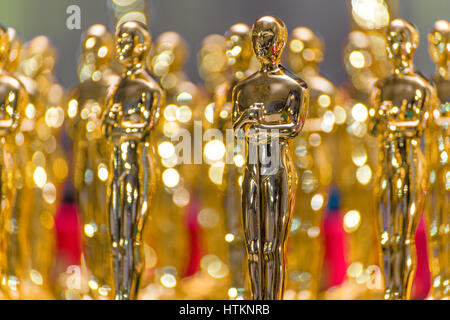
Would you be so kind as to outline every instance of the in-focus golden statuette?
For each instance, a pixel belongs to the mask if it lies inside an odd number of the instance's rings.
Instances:
[[[112,277],[111,257],[106,198],[107,181],[109,174],[108,167],[109,159],[106,140],[102,137],[101,122],[105,108],[104,101],[109,90],[119,79],[113,69],[114,47],[114,36],[102,25],[97,24],[90,27],[82,37],[82,52],[78,70],[80,84],[71,91],[68,98],[67,111],[68,120],[67,129],[74,143],[74,184],[76,191],[76,200],[81,214],[83,229],[83,257],[82,261],[86,267],[88,275],[83,276],[83,281],[90,284],[90,296],[97,299],[110,297],[112,286]]]
[[[119,26],[116,32],[116,38],[117,58],[123,67],[123,72],[120,82],[116,85],[107,98],[107,110],[104,116],[103,125],[103,131],[106,138],[110,141],[112,149],[109,170],[110,174],[108,194],[109,220],[109,228],[111,235],[115,293],[115,299],[134,299],[137,293],[140,276],[144,267],[142,241],[142,229],[150,208],[152,195],[155,187],[153,151],[148,139],[151,131],[157,123],[159,116],[160,106],[164,104],[165,95],[158,83],[147,72],[145,62],[151,43],[151,36],[146,26],[140,22],[128,21]]]
[[[425,78],[415,71],[412,58],[419,42],[419,34],[415,27],[405,20],[394,19],[387,28],[387,40],[386,49],[388,57],[393,63],[393,74],[377,82],[373,88],[369,113],[371,120],[371,132],[379,137],[379,167],[375,192],[379,242],[382,250],[382,263],[385,285],[385,299],[409,299],[416,266],[415,232],[424,203],[427,179],[427,168],[425,159],[420,147],[420,141],[436,103],[436,90]]]
[[[443,20],[439,20],[434,24],[434,28],[429,35],[429,49],[431,58],[436,64],[436,74],[431,78],[436,87],[440,104],[435,105],[431,111],[433,120],[430,124],[429,130],[425,133],[425,152],[427,160],[429,173],[429,193],[426,200],[425,210],[428,222],[429,242],[429,262],[432,279],[429,299],[448,299],[450,295],[450,256],[449,252],[450,246],[450,209],[449,205],[450,197],[450,163],[449,159],[450,151],[450,22]]]
[[[245,138],[245,161],[242,188],[242,202],[244,237],[247,253],[252,295],[253,299],[283,299],[286,269],[286,242],[293,212],[297,179],[292,158],[292,142],[302,128],[305,121],[309,102],[309,91],[306,83],[285,69],[280,63],[280,58],[287,41],[287,29],[282,21],[273,17],[265,16],[258,19],[252,27],[253,49],[260,63],[260,69],[234,87],[232,96],[233,112],[232,116],[233,128],[238,139]]]
[[[1,206],[0,217],[0,273],[1,279],[0,290],[1,288],[0,296],[11,299],[18,299],[20,296],[20,282],[23,275],[23,266],[20,262],[20,259],[16,259],[19,249],[19,236],[17,228],[17,221],[14,216],[15,210],[14,210],[16,194],[17,174],[18,168],[13,158],[16,150],[16,134],[19,130],[26,104],[28,103],[28,95],[24,86],[20,81],[5,70],[8,60],[11,44],[7,29],[0,26],[0,142],[0,172],[1,176],[0,195]]]

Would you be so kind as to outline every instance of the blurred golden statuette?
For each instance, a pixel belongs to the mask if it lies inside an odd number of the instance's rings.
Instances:
[[[228,245],[228,264],[230,268],[230,282],[227,292],[230,299],[244,299],[245,281],[244,265],[245,257],[245,251],[241,224],[242,222],[239,186],[239,180],[243,172],[244,156],[234,143],[225,145],[226,151],[225,155],[217,162],[211,162],[210,172],[216,167],[224,166],[220,174],[220,178],[214,179],[219,188],[219,199],[224,216],[225,232],[222,236]],[[249,26],[243,23],[233,24],[225,34],[227,63],[231,71],[227,80],[216,88],[214,100],[213,126],[221,131],[224,138],[232,129],[232,91],[234,86],[249,75],[251,70],[251,62],[254,57],[252,51],[251,30]],[[231,156],[233,159],[223,159]]]
[[[106,182],[110,174],[108,168],[109,158],[107,141],[103,138],[101,130],[101,122],[105,107],[104,101],[109,89],[117,83],[119,78],[114,69],[114,36],[105,26],[96,24],[90,27],[82,37],[82,51],[78,69],[80,84],[71,90],[68,99],[66,112],[68,119],[66,127],[73,141],[74,149],[74,184],[76,191],[76,200],[82,217],[83,257],[82,261],[85,265],[88,275],[84,277],[89,289],[91,297],[95,299],[110,298],[113,285],[112,267],[108,223],[106,191],[107,187]]]
[[[450,209],[449,205],[450,195],[450,163],[449,159],[450,151],[450,22],[443,20],[435,21],[433,29],[428,35],[430,56],[436,65],[436,74],[431,78],[436,87],[440,104],[435,105],[431,111],[433,120],[425,134],[425,152],[429,169],[429,195],[427,196],[425,210],[428,222],[429,258],[432,279],[429,299],[448,299],[450,295],[450,255],[449,251],[450,245]]]
[[[335,134],[336,117],[333,112],[335,105],[336,88],[330,81],[320,75],[319,66],[324,57],[324,47],[323,40],[310,29],[305,27],[297,27],[291,31],[287,53],[287,61],[294,73],[306,81],[310,91],[310,104],[308,110],[308,116],[302,131],[295,140],[295,168],[300,181],[296,193],[296,204],[289,242],[288,261],[289,278],[287,284],[290,296],[295,299],[313,299],[317,298],[321,276],[321,269],[323,258],[323,253],[321,233],[323,214],[327,206],[329,189],[332,181],[332,168],[331,164],[334,160],[333,146],[327,138]]]
[[[61,129],[63,128],[65,117],[63,106],[66,98],[64,89],[57,81],[54,74],[57,58],[57,51],[47,36],[37,36],[25,44],[20,59],[19,70],[20,78],[29,94],[30,100],[26,107],[21,127],[20,139],[16,140],[18,150],[16,159],[20,167],[21,179],[20,190],[18,196],[16,210],[27,219],[26,227],[27,233],[26,275],[23,288],[24,298],[33,299],[49,299],[54,297],[54,283],[52,277],[56,262],[57,248],[54,219],[63,195],[63,184],[68,174],[68,166],[60,140]]]
[[[188,220],[189,211],[196,198],[194,188],[198,180],[198,166],[191,165],[190,152],[178,152],[177,140],[182,136],[182,144],[192,145],[191,136],[193,132],[195,112],[197,108],[197,87],[190,81],[185,71],[185,67],[188,57],[188,45],[179,33],[171,31],[163,33],[157,38],[147,59],[147,64],[152,72],[161,79],[160,83],[166,94],[166,105],[161,106],[161,116],[158,126],[152,131],[151,140],[156,152],[155,159],[158,167],[156,179],[157,183],[152,208],[152,223],[144,230],[145,250],[152,262],[146,266],[146,273],[152,277],[151,284],[142,290],[142,298],[182,299],[187,295],[182,289],[181,283],[186,274],[190,259],[190,250]]]
[[[8,30],[0,26],[0,146],[0,199],[1,203],[0,226],[0,241],[1,245],[0,250],[0,296],[9,299],[18,299],[20,296],[20,287],[23,276],[23,265],[18,257],[20,253],[20,245],[22,242],[19,237],[23,236],[23,230],[19,232],[14,208],[17,191],[18,169],[17,165],[14,160],[14,156],[16,151],[16,143],[15,138],[20,129],[21,122],[23,118],[25,107],[28,102],[28,95],[23,85],[17,78],[7,72],[6,67],[8,66],[11,44],[11,40],[8,34]]]

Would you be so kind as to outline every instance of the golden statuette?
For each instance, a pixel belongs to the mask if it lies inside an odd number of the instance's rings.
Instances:
[[[245,251],[243,243],[243,238],[241,226],[240,207],[240,196],[238,178],[242,172],[243,157],[238,150],[230,150],[233,156],[233,163],[224,165],[220,187],[220,196],[221,205],[224,211],[224,219],[227,244],[229,243],[228,261],[230,269],[230,290],[236,290],[236,297],[244,297],[244,267]],[[230,27],[226,34],[227,44],[227,60],[232,72],[231,78],[218,86],[215,93],[214,118],[214,126],[220,130],[225,137],[227,130],[232,129],[232,103],[231,98],[233,87],[241,80],[245,78],[251,65],[252,53],[251,30],[249,26],[243,23],[239,23]],[[233,148],[233,143],[229,145]]]
[[[82,52],[78,70],[80,82],[70,93],[67,106],[68,123],[67,128],[74,144],[74,184],[76,191],[76,196],[83,223],[83,260],[89,273],[87,281],[94,283],[91,294],[92,298],[103,298],[109,296],[112,285],[112,268],[109,262],[110,257],[107,209],[106,204],[106,182],[109,175],[108,168],[107,142],[102,138],[101,121],[105,108],[104,101],[108,91],[119,79],[112,68],[114,53],[114,36],[102,25],[97,24],[90,27],[83,36],[82,43]]]
[[[437,66],[436,74],[431,78],[436,87],[440,104],[433,106],[432,115],[433,121],[431,121],[429,130],[425,133],[425,151],[429,168],[429,193],[426,200],[425,211],[427,215],[429,236],[429,261],[432,280],[429,298],[434,299],[448,299],[450,295],[449,255],[450,215],[449,201],[450,197],[450,163],[448,158],[450,154],[450,39],[450,22],[443,20],[439,20],[434,24],[434,28],[428,36],[430,56]]]
[[[0,26],[0,142],[0,199],[1,203],[0,222],[0,276],[1,280],[0,289],[1,289],[0,296],[4,296],[11,299],[18,299],[20,295],[20,283],[22,274],[20,272],[23,265],[16,265],[20,262],[15,258],[20,248],[18,244],[17,221],[13,215],[14,211],[14,200],[16,196],[16,186],[17,180],[16,173],[18,169],[13,159],[16,147],[15,135],[19,130],[26,104],[28,103],[28,95],[24,86],[20,81],[5,70],[7,64],[10,51],[10,40],[7,29]]]
[[[68,167],[63,148],[59,139],[64,122],[64,115],[63,104],[66,98],[64,89],[58,82],[54,74],[58,56],[56,49],[48,37],[44,36],[37,36],[25,44],[22,51],[18,72],[19,78],[24,85],[28,94],[29,100],[26,106],[20,132],[16,137],[17,148],[15,160],[21,177],[16,198],[15,213],[27,221],[22,223],[20,228],[26,230],[25,263],[25,276],[22,283],[22,298],[27,299],[50,299],[54,298],[54,288],[55,280],[53,276],[57,260],[57,240],[55,224],[55,218],[63,196],[63,185],[68,173]]]
[[[310,102],[308,112],[308,118],[302,131],[295,140],[295,160],[297,173],[300,182],[296,192],[296,205],[290,236],[288,253],[289,261],[289,280],[286,287],[300,299],[315,299],[318,295],[324,251],[322,244],[321,233],[323,214],[327,205],[333,170],[331,163],[334,159],[331,144],[326,137],[337,139],[334,135],[335,119],[333,112],[336,94],[336,89],[332,82],[321,76],[319,66],[324,57],[324,41],[310,29],[305,27],[297,27],[291,31],[287,53],[287,62],[295,74],[305,80],[308,84],[310,92]]]
[[[258,19],[252,27],[252,39],[254,51],[260,63],[259,70],[235,86],[232,95],[233,114],[232,119],[235,135],[239,138],[245,135],[245,161],[242,188],[242,202],[244,237],[246,247],[252,295],[253,299],[283,299],[286,269],[286,242],[293,212],[297,179],[291,153],[293,140],[301,130],[305,121],[309,102],[309,91],[306,83],[284,68],[280,63],[280,58],[287,41],[287,29],[282,21],[273,17],[265,16]]]
[[[152,222],[144,232],[144,240],[153,264],[147,263],[145,274],[151,276],[152,283],[143,290],[143,295],[152,294],[160,299],[182,299],[185,295],[182,284],[189,264],[190,254],[189,230],[187,220],[187,214],[195,196],[193,187],[198,176],[198,167],[184,163],[185,155],[180,155],[176,150],[176,136],[181,132],[192,133],[194,116],[197,104],[197,87],[191,82],[185,71],[189,50],[188,45],[181,35],[172,31],[160,34],[152,46],[152,54],[148,56],[147,63],[153,74],[161,78],[160,82],[165,92],[166,104],[161,107],[161,117],[157,127],[152,132],[151,140],[157,152],[156,163],[158,170],[156,188],[152,205]],[[153,290],[157,286],[162,290]],[[147,279],[143,278],[143,286]]]
[[[386,32],[387,41],[386,48],[388,57],[393,64],[394,69],[392,74],[378,81],[373,88],[369,113],[371,120],[371,133],[379,137],[380,150],[377,183],[375,189],[378,235],[382,253],[382,268],[384,273],[385,291],[384,299],[409,299],[416,266],[415,234],[420,215],[422,211],[425,197],[427,174],[426,162],[420,147],[420,140],[427,125],[430,114],[436,102],[436,90],[425,78],[415,71],[412,58],[419,42],[419,34],[415,27],[405,20],[395,19],[389,25]]]
[[[117,58],[123,67],[123,73],[120,81],[107,98],[107,110],[104,116],[103,125],[104,134],[111,144],[110,174],[108,196],[109,229],[111,234],[111,238],[115,292],[115,298],[120,300],[127,299],[135,299],[138,288],[140,276],[144,267],[142,241],[142,229],[150,208],[151,196],[155,188],[152,150],[148,140],[151,131],[157,123],[159,116],[160,106],[164,104],[165,95],[158,83],[150,76],[145,66],[146,57],[151,45],[151,36],[146,26],[140,22],[128,21],[119,26],[116,32],[116,40]]]

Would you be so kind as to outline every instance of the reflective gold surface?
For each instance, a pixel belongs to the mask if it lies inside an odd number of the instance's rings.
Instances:
[[[377,138],[369,133],[369,124],[370,92],[377,79],[386,77],[392,68],[386,57],[384,28],[375,30],[356,30],[349,33],[347,43],[345,44],[343,62],[349,78],[349,82],[342,85],[336,98],[337,103],[334,109],[336,121],[340,123],[336,132],[335,154],[338,151],[340,156],[334,158],[333,177],[339,189],[341,200],[340,208],[342,212],[343,226],[348,240],[346,250],[347,267],[346,272],[347,278],[341,287],[342,291],[341,299],[350,299],[355,298],[370,299],[379,297],[382,286],[381,272],[378,259],[374,207],[373,190],[375,183],[378,153]]]
[[[287,31],[283,21],[266,15],[258,19],[252,27],[253,49],[260,63],[260,70],[234,86],[232,97],[233,111],[232,117],[234,133],[239,137],[244,130],[245,137],[245,155],[244,176],[242,184],[242,202],[244,237],[247,253],[252,295],[253,299],[283,299],[286,271],[286,242],[292,218],[297,180],[291,153],[292,140],[302,128],[306,117],[309,100],[309,92],[306,83],[289,72],[280,63],[280,58],[287,41]],[[270,155],[270,163],[266,162]],[[271,167],[277,161],[276,167]]]
[[[24,265],[20,255],[24,235],[23,230],[18,228],[19,221],[23,222],[22,218],[15,209],[15,201],[17,194],[16,186],[19,181],[16,173],[18,168],[14,158],[16,147],[15,135],[20,131],[20,127],[24,114],[25,107],[28,102],[28,95],[22,83],[15,77],[6,71],[11,42],[7,29],[0,27],[0,121],[1,156],[0,158],[1,178],[0,194],[1,200],[0,232],[1,240],[0,254],[1,290],[1,296],[5,298],[14,299],[20,298],[20,289],[21,281],[24,275]]]
[[[39,298],[48,299],[55,297],[53,290],[55,283],[52,276],[55,267],[57,247],[55,229],[55,215],[62,200],[63,190],[63,184],[68,174],[68,166],[60,140],[61,131],[65,119],[63,107],[65,100],[65,90],[57,81],[54,74],[57,58],[56,49],[46,36],[38,36],[27,42],[22,52],[19,68],[20,78],[29,94],[31,102],[26,106],[24,119],[21,126],[21,142],[17,156],[17,160],[20,164],[19,171],[23,180],[18,195],[16,209],[27,218],[26,230],[29,247],[23,290],[24,298],[31,299]]]
[[[289,276],[287,287],[292,298],[299,299],[317,299],[322,273],[323,254],[322,241],[322,222],[323,214],[327,206],[329,189],[332,181],[333,168],[331,165],[334,153],[330,152],[331,147],[326,137],[334,134],[335,118],[333,111],[335,104],[336,89],[330,81],[320,75],[319,70],[319,64],[323,61],[324,53],[324,47],[323,40],[310,29],[305,27],[297,27],[291,32],[287,49],[287,61],[295,74],[305,80],[308,84],[310,92],[310,105],[308,109],[308,116],[302,131],[295,140],[295,166],[299,180],[299,185],[296,192],[296,204],[290,236],[288,253],[289,261],[288,266]]]
[[[197,88],[188,78],[185,72],[185,66],[188,56],[188,46],[184,39],[177,33],[169,31],[161,34],[156,40],[152,48],[152,54],[148,56],[147,64],[152,72],[161,79],[160,83],[166,93],[166,105],[161,106],[161,117],[158,125],[152,132],[151,140],[156,149],[156,162],[158,169],[156,189],[152,209],[152,220],[145,231],[146,251],[151,263],[146,268],[146,272],[152,276],[151,283],[143,292],[143,297],[156,297],[162,299],[182,299],[187,295],[181,288],[181,280],[185,278],[190,258],[190,252],[188,217],[189,208],[195,200],[194,178],[198,172],[197,166],[186,164],[185,160],[190,160],[190,155],[182,153],[178,150],[174,138],[185,133],[191,134],[193,130],[194,113],[198,102]],[[183,140],[183,144],[191,144],[191,140]]]
[[[436,87],[440,104],[435,105],[431,111],[433,119],[428,130],[425,135],[425,152],[429,169],[429,193],[427,197],[425,211],[427,215],[429,236],[429,261],[432,280],[429,296],[432,299],[448,299],[450,294],[449,262],[450,230],[450,209],[449,205],[450,193],[450,170],[448,157],[450,153],[450,52],[450,25],[448,21],[440,20],[435,22],[433,29],[428,35],[430,56],[436,65],[436,74],[431,78]]]
[[[241,214],[239,185],[238,181],[240,175],[242,175],[243,155],[239,150],[227,150],[232,156],[234,160],[232,164],[222,163],[224,168],[218,181],[220,193],[219,198],[223,209],[225,229],[225,233],[223,236],[228,246],[228,262],[230,269],[230,283],[227,291],[230,298],[235,299],[243,298],[245,289],[245,278],[244,269],[245,251],[243,239]],[[243,23],[232,25],[225,35],[226,39],[226,48],[227,62],[230,67],[231,73],[230,79],[229,79],[216,88],[213,118],[214,120],[213,126],[221,131],[225,138],[228,130],[232,129],[232,91],[235,85],[241,80],[248,76],[251,66],[252,53],[251,30],[249,26]],[[211,164],[213,169],[218,164]],[[228,149],[234,146],[227,146]]]
[[[415,27],[405,20],[395,19],[388,26],[386,34],[387,40],[386,51],[394,67],[393,74],[377,82],[372,92],[372,101],[369,113],[372,121],[371,132],[379,137],[380,148],[376,192],[376,204],[379,240],[382,251],[382,263],[386,288],[385,299],[409,299],[416,266],[415,233],[420,215],[422,211],[425,197],[427,173],[426,161],[420,148],[420,141],[436,103],[436,90],[426,79],[415,71],[412,58],[419,42],[419,35]]]
[[[11,245],[6,258],[9,261],[8,264],[14,266],[15,270],[16,282],[15,298],[22,298],[24,295],[24,290],[22,289],[24,278],[26,278],[26,264],[29,254],[29,247],[27,233],[27,225],[29,218],[20,208],[17,202],[24,186],[20,183],[21,177],[18,173],[23,164],[17,156],[17,151],[21,152],[21,147],[15,144],[13,158],[15,163],[20,163],[10,167],[11,171],[16,173],[16,182],[14,187],[16,188],[15,197],[13,203],[10,221],[14,222],[15,228],[9,231],[10,235],[9,240]],[[17,74],[17,69],[19,62],[23,44],[16,31],[9,27],[7,30],[10,45],[8,59],[4,64],[4,69],[23,83],[23,80],[19,74]],[[29,93],[28,87],[24,89]],[[19,137],[21,136],[19,131]]]
[[[111,237],[114,279],[114,290],[116,299],[134,299],[137,293],[140,277],[144,267],[142,240],[142,229],[151,205],[151,196],[155,189],[153,150],[148,141],[148,136],[158,121],[160,108],[164,103],[165,95],[158,83],[147,73],[145,66],[145,60],[151,46],[151,35],[144,24],[133,21],[127,21],[118,27],[116,34],[116,50],[117,58],[123,67],[122,78],[107,97],[107,109],[104,116],[103,125],[104,136],[108,139],[111,145],[109,171],[111,173],[109,178],[108,201],[109,228]]]
[[[227,56],[228,46],[231,45],[224,36],[213,34],[205,38],[198,54],[198,62],[199,74],[204,80],[204,84],[196,84],[196,102],[193,114],[194,123],[192,144],[183,144],[186,148],[191,149],[193,161],[188,165],[184,165],[186,172],[194,173],[197,177],[202,176],[202,180],[192,177],[192,197],[185,214],[189,238],[189,264],[186,272],[186,276],[182,281],[181,286],[186,298],[197,299],[215,299],[238,298],[242,293],[237,288],[231,287],[232,276],[229,261],[229,242],[231,235],[227,237],[222,192],[222,184],[224,180],[226,146],[224,132],[218,127],[215,111],[216,93],[220,85],[232,76]],[[228,134],[233,138],[232,129]]]
[[[112,262],[107,263],[111,258],[106,199],[107,180],[110,172],[108,168],[109,158],[107,144],[101,133],[101,124],[102,116],[105,110],[105,99],[109,88],[116,84],[119,79],[113,68],[114,48],[114,36],[102,25],[93,25],[84,34],[82,40],[82,52],[79,64],[79,74],[80,84],[72,89],[67,100],[67,129],[74,143],[74,184],[77,191],[77,201],[82,219],[83,249],[83,260],[88,271],[86,279],[92,297],[97,299],[102,298],[110,298],[112,294]]]
[[[203,80],[205,88],[211,93],[214,92],[216,87],[228,79],[229,65],[227,62],[227,57],[226,53],[227,49],[226,38],[222,35],[212,34],[205,37],[202,43],[202,46],[198,54],[199,74]]]
[[[25,41],[15,29],[0,27],[0,299],[158,299],[256,299],[379,299],[402,300],[424,298],[428,285],[426,265],[431,273],[431,286],[426,300],[450,299],[449,151],[450,25],[445,19],[430,24],[424,12],[420,25],[427,21],[429,54],[436,67],[430,82],[416,70],[412,61],[420,40],[417,28],[401,18],[391,21],[405,5],[397,0],[356,0],[347,2],[349,34],[340,56],[327,49],[331,69],[319,68],[325,56],[325,44],[321,37],[306,26],[294,28],[287,38],[287,28],[281,20],[267,15],[257,20],[251,28],[245,23],[234,23],[223,35],[206,33],[195,20],[178,33],[170,30],[159,34],[153,46],[149,26],[154,22],[171,24],[159,15],[152,21],[146,0],[108,0],[106,18],[115,24],[116,37],[103,25],[94,25],[83,32],[77,65],[66,59],[68,53],[52,44],[50,37],[60,44],[60,30]],[[78,80],[68,95],[58,80],[56,73],[76,68]],[[421,213],[426,219],[428,265],[424,258],[424,238],[417,226]],[[336,64],[340,58],[348,80],[333,84],[326,76],[343,76]],[[200,82],[188,76],[196,62]],[[185,41],[200,36],[205,36],[202,43]],[[198,5],[176,5],[177,9],[194,8]],[[287,67],[279,64],[284,50]],[[192,49],[199,50],[193,62],[190,58]],[[75,75],[61,74],[65,82]],[[58,52],[63,53],[63,62],[58,64]],[[77,206],[68,205],[74,194]],[[30,29],[22,27],[23,34],[30,34]],[[20,19],[11,23],[19,29]],[[68,142],[68,156],[62,149]],[[245,7],[237,16],[245,17]],[[425,68],[421,55],[417,60]]]
[[[378,153],[377,139],[368,132],[369,122],[370,92],[377,79],[386,77],[392,69],[391,62],[386,58],[385,42],[385,28],[389,23],[391,15],[396,14],[395,1],[362,0],[350,2],[352,31],[348,35],[343,52],[343,64],[349,80],[339,87],[336,98],[336,104],[333,109],[335,115],[336,129],[324,139],[334,147],[332,153],[340,155],[332,158],[333,168],[333,182],[338,186],[340,202],[339,206],[345,240],[345,248],[346,278],[343,283],[324,292],[324,297],[334,299],[379,299],[382,295],[383,284],[378,258],[373,192]]]

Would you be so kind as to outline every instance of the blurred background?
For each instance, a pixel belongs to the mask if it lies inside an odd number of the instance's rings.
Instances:
[[[348,38],[349,32],[355,29],[350,3],[356,4],[359,0],[277,0],[223,0],[146,0],[147,21],[154,39],[163,32],[174,31],[180,34],[189,45],[189,57],[186,67],[186,73],[194,83],[201,84],[202,80],[198,72],[197,54],[201,47],[203,38],[211,34],[224,34],[234,23],[243,22],[250,25],[259,17],[265,15],[275,16],[283,20],[290,31],[299,26],[306,26],[322,37],[325,43],[325,54],[320,73],[333,82],[335,86],[341,88],[344,83],[348,82],[348,75],[343,64],[344,46]],[[143,8],[133,8],[134,3],[143,3],[134,0],[0,0],[0,25],[15,28],[24,42],[40,35],[47,35],[58,50],[58,60],[56,68],[56,77],[63,87],[70,89],[78,84],[77,65],[80,52],[80,37],[92,24],[103,24],[113,30],[116,23],[115,8],[120,5],[131,4],[130,10],[138,10]],[[386,0],[389,6],[391,19],[402,18],[414,23],[420,32],[421,38],[415,57],[416,68],[428,77],[435,73],[435,67],[429,57],[427,35],[436,19],[450,19],[449,0]],[[64,255],[65,265],[79,265],[81,247],[80,232],[81,228],[77,210],[72,204],[74,191],[70,179],[66,184],[66,200],[55,219],[55,225],[58,235],[58,246],[60,254]],[[418,266],[414,297],[418,299],[426,297],[430,285],[429,268],[427,260],[426,245],[423,222],[417,234]],[[342,274],[336,284],[340,284],[346,273],[346,263],[343,259],[344,248],[337,248],[344,235],[333,235],[333,229],[329,227],[324,232],[329,242],[327,252],[335,253],[328,263]],[[72,4],[80,7],[80,28],[71,30],[66,26],[71,13],[67,11]],[[71,140],[63,133],[62,142],[69,161],[69,168],[74,167],[71,163]],[[366,18],[376,19],[378,13],[365,10]],[[342,225],[339,225],[338,231],[342,233]]]
[[[190,45],[190,56],[187,66],[187,72],[194,82],[200,81],[197,69],[196,54],[200,48],[202,39],[206,36],[213,33],[223,34],[233,23],[244,22],[250,25],[259,17],[265,15],[273,15],[282,19],[290,30],[298,26],[307,26],[322,36],[326,47],[325,58],[321,68],[323,75],[338,85],[346,80],[346,74],[342,63],[343,47],[350,28],[350,18],[349,1],[323,0],[277,0],[234,0],[222,1],[200,0],[147,0],[149,24],[154,38],[163,32],[171,30],[180,33]],[[113,28],[115,19],[109,0],[42,0],[38,1],[28,0],[1,0],[0,5],[0,23],[14,28],[27,40],[41,34],[48,35],[59,50],[59,58],[56,74],[62,85],[68,88],[77,83],[76,62],[78,57],[81,33],[94,23],[101,23]],[[421,41],[416,56],[417,68],[427,75],[432,75],[434,67],[428,56],[426,35],[432,26],[433,22],[439,19],[449,19],[448,0],[397,0],[390,2],[392,18],[401,17],[414,23],[420,31]],[[68,6],[76,4],[81,8],[81,30],[67,30],[66,20],[69,16],[66,12]]]

